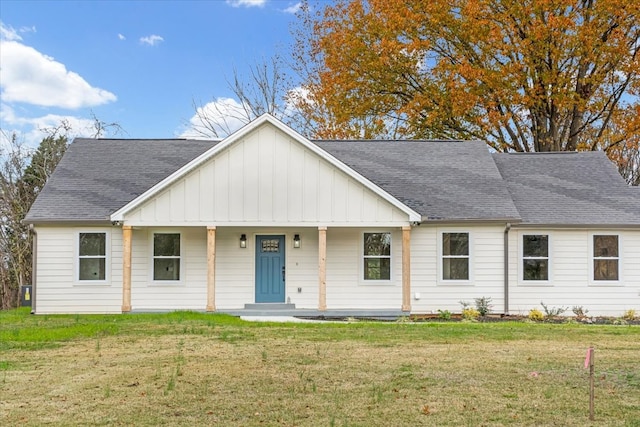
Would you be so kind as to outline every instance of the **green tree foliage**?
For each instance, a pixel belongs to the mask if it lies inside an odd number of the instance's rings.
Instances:
[[[35,152],[30,152],[19,141],[15,134],[11,137],[9,146],[0,153],[0,216],[0,308],[4,309],[17,306],[20,286],[31,284],[32,262],[32,239],[27,225],[23,221],[31,205],[62,157],[68,145],[67,137],[53,134],[44,138]]]

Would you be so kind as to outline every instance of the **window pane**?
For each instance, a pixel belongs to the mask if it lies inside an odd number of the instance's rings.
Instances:
[[[594,235],[594,257],[618,257],[618,236],[614,235]]]
[[[464,256],[469,255],[469,237],[468,233],[443,233],[443,255],[460,255]]]
[[[612,260],[594,259],[594,280],[618,280],[618,260]]]
[[[79,280],[105,280],[105,258],[79,258]]]
[[[279,240],[277,239],[270,239],[268,240],[262,240],[261,248],[261,252],[279,252]]]
[[[468,258],[444,258],[443,261],[443,280],[468,280],[469,276]]]
[[[548,235],[523,235],[523,257],[548,257]]]
[[[364,255],[391,255],[391,233],[364,233]]]
[[[522,261],[524,270],[523,277],[524,280],[548,280],[548,260],[544,259],[526,259]]]
[[[154,256],[180,256],[180,234],[176,233],[177,234],[154,234]]]
[[[180,280],[180,259],[172,258],[164,258],[158,259],[157,257],[154,261],[154,280],[160,281],[169,280]]]
[[[390,258],[364,258],[364,280],[390,280]]]
[[[106,233],[79,233],[79,256],[104,256],[106,248]]]

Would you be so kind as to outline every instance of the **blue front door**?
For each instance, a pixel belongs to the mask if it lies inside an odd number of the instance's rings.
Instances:
[[[285,269],[284,236],[256,236],[256,266],[255,303],[281,303],[285,301]]]

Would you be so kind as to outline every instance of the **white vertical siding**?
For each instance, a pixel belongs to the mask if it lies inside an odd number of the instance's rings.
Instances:
[[[411,302],[413,313],[436,313],[440,310],[448,310],[452,312],[461,312],[460,300],[473,304],[476,298],[485,297],[491,298],[494,313],[502,313],[504,305],[503,234],[504,226],[486,226],[480,225],[436,227],[423,224],[419,227],[413,227],[411,235],[411,285],[412,289]],[[468,232],[470,239],[470,280],[465,282],[450,282],[441,280],[441,258],[438,250],[442,232]],[[420,300],[414,299],[417,291],[420,295]]]
[[[534,307],[542,311],[541,301],[550,307],[568,307],[566,315],[572,315],[571,309],[575,306],[581,306],[589,311],[588,315],[621,316],[626,309],[640,309],[640,230],[605,230],[545,229],[513,229],[510,234],[510,312],[525,315]],[[522,267],[521,252],[522,238],[523,234],[549,234],[550,268],[548,283],[530,283],[522,280]],[[620,279],[617,283],[593,282],[592,277],[592,251],[591,242],[593,234],[619,234],[619,271]]]
[[[348,225],[352,223],[359,225],[407,225],[408,215],[273,126],[267,125],[256,130],[219,153],[213,158],[174,183],[164,191],[141,205],[125,216],[126,224],[137,226],[182,226],[216,224],[220,226],[245,224],[255,226],[302,225]]]
[[[122,296],[122,238],[121,229],[116,227],[55,227],[37,226],[36,231],[38,235],[37,245],[36,291],[36,314],[61,313],[117,313],[121,312]],[[105,283],[78,282],[77,277],[78,256],[77,251],[78,232],[106,232],[108,236],[107,243],[108,262]]]

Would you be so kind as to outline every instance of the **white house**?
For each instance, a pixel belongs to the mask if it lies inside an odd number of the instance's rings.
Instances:
[[[543,301],[550,306],[581,306],[594,315],[621,315],[626,309],[640,309],[640,191],[627,186],[603,153],[491,154],[482,142],[442,141],[310,141],[267,114],[222,141],[75,139],[26,217],[36,236],[34,256],[34,313],[107,313],[186,309],[236,313],[273,308],[304,315],[394,315],[461,310],[460,302],[490,296],[496,313],[525,314]]]

